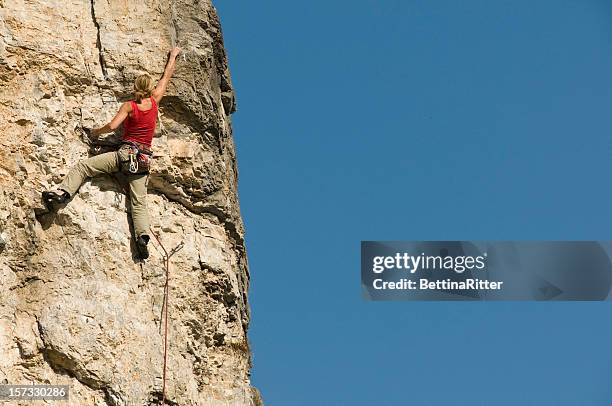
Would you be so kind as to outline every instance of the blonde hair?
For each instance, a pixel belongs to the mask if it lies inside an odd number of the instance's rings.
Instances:
[[[143,99],[150,97],[154,89],[153,78],[148,74],[142,74],[135,79],[134,86],[134,95],[136,102],[140,102]]]

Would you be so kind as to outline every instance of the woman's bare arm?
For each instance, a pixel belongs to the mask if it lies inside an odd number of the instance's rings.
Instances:
[[[159,81],[155,89],[153,90],[152,95],[158,104],[166,92],[167,86],[173,74],[175,69],[176,59],[180,52],[181,52],[181,48],[177,47],[174,47],[171,52],[162,77]]]
[[[97,137],[98,135],[115,131],[128,116],[132,108],[130,102],[125,102],[120,108],[118,112],[112,120],[104,126],[96,129],[91,129],[91,136]]]

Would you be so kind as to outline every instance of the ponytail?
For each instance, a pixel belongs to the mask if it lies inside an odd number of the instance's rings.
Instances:
[[[144,74],[137,77],[134,83],[134,97],[137,103],[139,103],[144,99],[150,97],[154,88],[153,84],[153,80],[151,76],[147,74]]]

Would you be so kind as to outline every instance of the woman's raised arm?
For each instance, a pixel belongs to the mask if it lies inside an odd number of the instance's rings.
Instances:
[[[166,92],[167,86],[173,74],[175,69],[176,59],[180,52],[181,52],[181,48],[175,46],[171,51],[162,77],[159,81],[155,89],[153,90],[152,95],[158,104]]]

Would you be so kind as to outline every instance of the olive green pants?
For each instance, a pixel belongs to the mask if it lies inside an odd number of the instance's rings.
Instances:
[[[120,161],[124,161],[128,159],[128,151],[129,147],[122,147],[118,151],[104,153],[81,161],[71,169],[59,187],[67,192],[72,196],[74,196],[82,184],[87,178],[94,177],[98,175],[115,173],[120,171]],[[149,219],[146,200],[147,194],[147,186],[148,174],[128,175],[131,212],[135,235],[137,237],[143,234],[148,234],[149,226]]]

